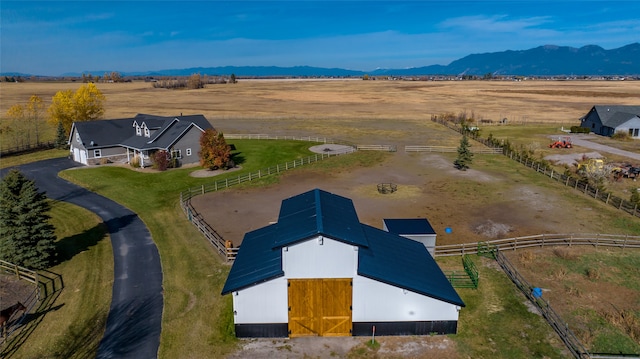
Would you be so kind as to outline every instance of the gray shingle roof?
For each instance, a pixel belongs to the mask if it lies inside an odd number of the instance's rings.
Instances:
[[[640,116],[640,106],[632,105],[596,105],[594,107],[601,121],[602,125],[613,128],[615,128],[619,125],[627,121],[635,116]]]
[[[222,290],[222,294],[246,288],[284,275],[282,267],[282,247],[321,235],[359,247],[358,266],[357,271],[359,275],[464,307],[464,304],[423,244],[376,228],[361,224],[350,199],[317,189],[283,200],[278,223],[247,233]]]
[[[84,144],[88,149],[118,146],[127,147],[139,150],[160,149],[168,149],[186,132],[193,126],[197,126],[203,131],[209,128],[213,128],[207,119],[202,115],[195,115],[168,117],[143,114],[138,114],[134,118],[103,120],[76,122],[73,125],[79,133]],[[142,126],[143,122],[152,132],[150,137],[136,135],[135,124]]]

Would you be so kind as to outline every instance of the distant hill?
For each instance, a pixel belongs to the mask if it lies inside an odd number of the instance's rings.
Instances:
[[[445,65],[435,65],[404,69],[380,69],[372,71],[362,71],[337,68],[324,68],[304,66],[288,67],[264,66],[244,66],[202,67],[142,72],[120,72],[125,76],[187,76],[192,74],[228,76],[232,74],[243,77],[359,77],[367,74],[373,76],[470,75],[482,76],[486,74],[499,75],[542,76],[632,76],[640,76],[640,43],[634,43],[616,49],[606,50],[599,46],[591,45],[578,48],[564,46],[546,45],[527,50],[507,51],[469,55]],[[84,72],[98,75],[117,70],[89,71]],[[61,75],[79,77],[82,73],[68,73]],[[29,74],[18,74],[25,77]],[[0,74],[10,76],[13,74]]]
[[[511,51],[469,55],[453,62],[446,66],[431,66],[402,70],[388,70],[395,74],[402,75],[437,74],[454,74],[483,75],[488,73],[498,75],[548,76],[559,75],[640,75],[640,43],[635,43],[616,49],[606,50],[599,46],[591,45],[578,48],[547,45],[527,50]]]

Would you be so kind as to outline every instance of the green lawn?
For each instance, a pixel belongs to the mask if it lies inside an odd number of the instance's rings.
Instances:
[[[222,261],[212,247],[186,219],[179,206],[179,192],[190,187],[212,182],[212,178],[192,178],[189,173],[200,168],[185,168],[159,172],[138,171],[126,167],[103,166],[63,171],[62,176],[116,201],[136,212],[149,228],[160,253],[164,276],[163,282],[165,303],[162,325],[160,356],[166,358],[189,357],[218,357],[233,350],[236,342],[233,333],[233,319],[231,315],[231,298],[219,296],[230,267]],[[216,176],[216,180],[258,170],[276,164],[311,155],[308,149],[311,143],[302,141],[236,140],[229,142],[236,147],[235,162],[243,168],[227,175]]]
[[[136,212],[149,228],[160,253],[164,276],[163,282],[165,303],[159,358],[220,357],[233,351],[237,344],[233,331],[231,297],[219,295],[230,268],[187,220],[179,207],[179,191],[211,182],[213,178],[193,178],[189,173],[200,168],[183,168],[160,172],[139,171],[127,167],[100,166],[64,171],[61,176],[118,202]],[[70,218],[93,217],[84,214],[53,211],[58,226],[72,225],[61,244],[67,261],[52,270],[72,278],[91,278],[80,282],[96,282],[100,288],[72,286],[77,279],[70,280],[62,294],[70,295],[58,311],[66,310],[67,303],[98,303],[94,306],[74,304],[64,329],[49,323],[49,313],[41,326],[61,334],[51,341],[45,336],[34,337],[29,343],[37,349],[25,347],[21,357],[40,357],[45,350],[49,350],[48,357],[72,357],[73,349],[78,357],[90,356],[103,329],[112,281],[112,254],[108,242],[101,237],[98,222],[82,224],[60,223]],[[454,336],[461,354],[472,357],[545,357],[554,358],[562,356],[552,331],[541,318],[526,311],[523,298],[499,269],[482,262],[478,266],[481,278],[480,290],[459,290],[467,306],[461,314],[459,335]],[[235,159],[243,170],[219,176],[215,180],[236,176],[310,155],[308,141],[234,140],[230,144],[236,146]],[[557,188],[562,196],[577,197],[553,181],[504,157],[487,155],[475,157],[474,167],[500,177],[513,178],[538,186]],[[345,171],[355,167],[376,165],[392,154],[376,152],[358,152],[347,156],[340,156],[309,165],[317,171]],[[487,185],[474,187],[467,181],[460,183],[453,181],[448,188],[470,198],[489,197],[493,191],[500,190]],[[636,220],[617,215],[621,219],[610,227],[626,231],[640,230]],[[244,185],[262,185],[278,181],[276,175]],[[79,351],[80,337],[89,337],[87,350]],[[87,264],[79,261],[89,255],[97,255]],[[87,292],[101,292],[100,296],[94,298]],[[604,210],[602,216],[609,218],[611,210]],[[580,198],[575,200],[591,203],[592,199]],[[92,244],[79,251],[85,241]]]
[[[113,254],[106,227],[95,214],[79,207],[63,202],[54,202],[50,213],[58,240],[57,244],[60,255],[59,259],[61,263],[48,270],[61,276],[64,284],[63,290],[53,293],[49,292],[50,297],[44,299],[37,309],[37,315],[33,320],[33,326],[27,326],[27,330],[33,330],[28,339],[12,357],[17,358],[82,358],[95,357],[98,345],[103,336],[111,299],[113,279]],[[80,218],[83,220],[68,220],[71,218]],[[49,276],[46,271],[40,273]]]

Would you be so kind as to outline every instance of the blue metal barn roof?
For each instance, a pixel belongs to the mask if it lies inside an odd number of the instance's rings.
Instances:
[[[261,283],[284,275],[282,267],[282,247],[290,245],[321,235],[359,247],[358,274],[369,278],[457,305],[464,306],[463,302],[427,250],[421,243],[360,223],[351,199],[315,189],[282,201],[278,223],[245,234],[242,244],[222,291],[222,295]]]
[[[436,234],[434,229],[426,218],[414,218],[412,219],[382,219],[385,225],[389,232],[401,235],[424,234]]]

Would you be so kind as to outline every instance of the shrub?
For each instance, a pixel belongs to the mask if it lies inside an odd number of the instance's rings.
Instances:
[[[622,131],[616,131],[611,137],[614,139],[622,141],[627,141],[631,140],[630,136],[629,136],[628,132]]]
[[[573,133],[585,133],[587,134],[591,132],[590,128],[583,127],[579,126],[571,126],[570,130],[572,134]]]
[[[138,168],[141,166],[141,162],[139,156],[136,155],[131,159],[129,163],[130,163],[131,167]]]
[[[152,162],[152,168],[153,168],[160,171],[166,171],[169,166],[169,154],[164,150],[159,150],[161,151],[157,151],[151,156]]]
[[[635,188],[631,190],[630,202],[637,205],[640,205],[640,188]]]

